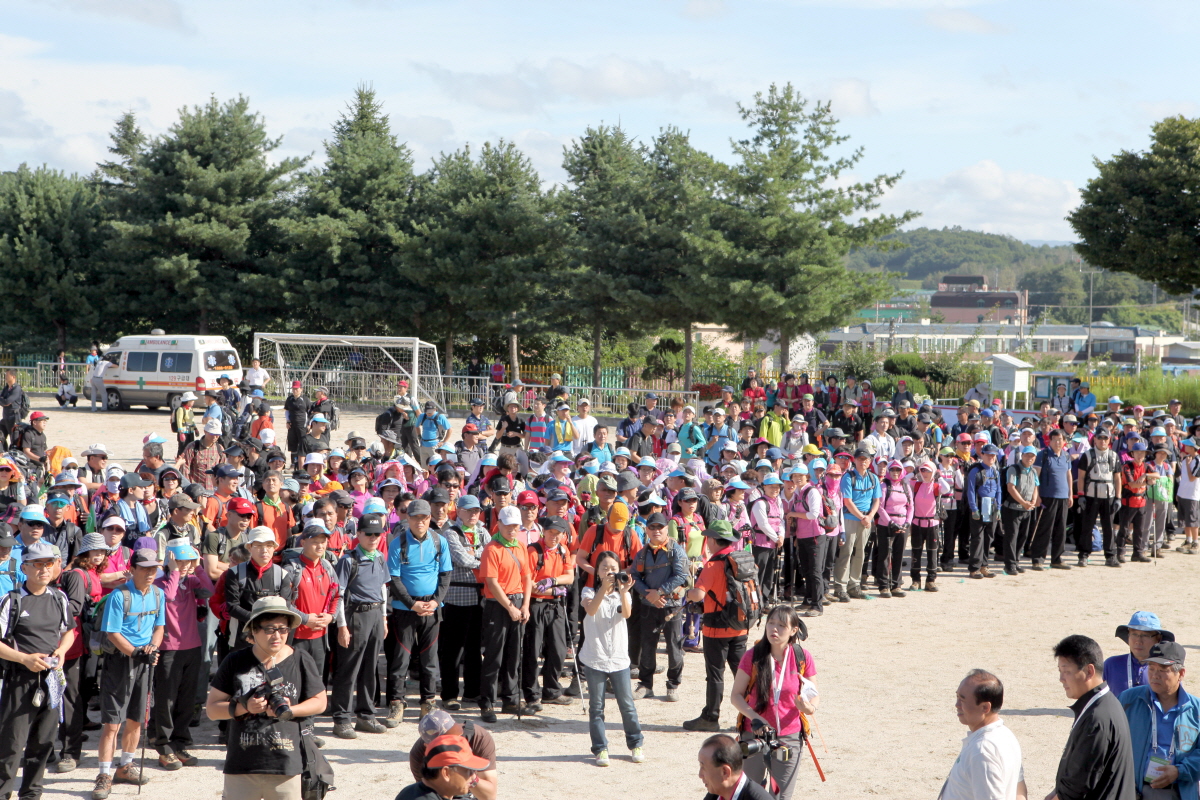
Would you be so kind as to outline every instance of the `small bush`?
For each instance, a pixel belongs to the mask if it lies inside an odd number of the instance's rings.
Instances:
[[[905,376],[910,375],[922,378],[926,377],[926,366],[924,358],[918,353],[898,353],[890,356],[883,361],[883,369],[888,375],[899,376]]]
[[[924,380],[913,375],[902,374],[900,375],[886,375],[872,382],[872,387],[879,401],[889,401],[896,390],[896,386],[900,380],[905,380],[907,390],[917,396],[930,394]]]

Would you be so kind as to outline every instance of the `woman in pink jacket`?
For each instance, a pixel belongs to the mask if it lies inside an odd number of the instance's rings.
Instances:
[[[878,596],[884,598],[906,596],[900,587],[903,554],[905,549],[907,534],[913,518],[913,497],[907,482],[903,464],[896,459],[888,463],[881,487],[883,494],[877,517],[877,533],[874,554],[874,572],[879,590]]]
[[[803,576],[804,600],[800,610],[804,616],[822,616],[825,591],[822,575],[825,559],[825,549],[831,540],[819,523],[819,519],[824,516],[822,496],[817,486],[810,482],[810,469],[803,465],[795,465],[788,474],[795,489],[786,506],[786,514],[792,534],[791,547],[799,567],[799,573]]]
[[[941,523],[938,517],[938,511],[941,499],[950,492],[950,486],[939,478],[936,468],[932,461],[926,460],[919,465],[917,473],[911,480],[914,508],[911,532],[912,560],[910,574],[914,588],[922,588],[926,591],[937,592],[936,580],[939,555],[939,536]],[[920,579],[922,552],[927,556],[927,578],[923,588]]]

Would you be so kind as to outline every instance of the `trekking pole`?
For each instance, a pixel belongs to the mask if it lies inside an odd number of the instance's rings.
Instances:
[[[525,627],[526,623],[519,623],[518,646],[517,673],[517,718],[519,722],[522,717],[522,707],[523,699],[522,695],[523,663],[523,644]]]
[[[145,666],[149,677],[144,719],[140,762],[138,778],[139,782],[137,794],[140,796],[141,789],[143,781],[147,740],[149,731],[149,722],[152,703],[154,684],[154,670],[152,662],[147,662]]]

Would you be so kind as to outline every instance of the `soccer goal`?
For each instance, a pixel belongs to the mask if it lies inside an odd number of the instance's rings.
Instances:
[[[431,400],[441,409],[446,408],[438,351],[434,345],[416,338],[406,337],[338,336],[299,334],[255,333],[252,353],[275,380],[268,393],[282,397],[288,394],[291,382],[299,379],[308,390],[317,386],[326,387],[334,403],[379,406],[389,406],[401,379],[409,381],[410,395],[421,403]]]

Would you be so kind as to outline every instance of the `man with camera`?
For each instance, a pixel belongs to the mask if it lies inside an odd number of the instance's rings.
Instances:
[[[654,696],[653,684],[659,635],[665,640],[668,662],[665,702],[676,702],[684,664],[682,646],[682,600],[675,596],[688,580],[688,556],[681,544],[670,537],[666,517],[656,511],[646,519],[647,544],[634,558],[631,568],[635,591],[642,606],[640,662],[638,666],[638,684],[633,695],[636,700]]]
[[[19,791],[20,798],[40,797],[46,764],[54,749],[61,702],[52,705],[49,695],[52,680],[61,688],[66,654],[74,639],[74,627],[66,595],[50,585],[58,573],[61,557],[48,542],[31,543],[23,552],[21,568],[26,580],[0,599],[0,657],[2,661],[3,703],[0,707],[0,797],[8,797],[16,787],[18,766],[23,768]],[[51,679],[51,670],[55,670],[57,678]]]
[[[287,646],[288,635],[301,623],[301,616],[280,597],[270,596],[255,601],[245,627],[251,647],[237,649],[223,660],[212,680],[205,708],[210,719],[230,721],[224,773],[223,800],[300,800],[302,794],[303,748],[312,744],[302,741],[301,725],[305,719],[325,712],[326,694],[317,665],[308,653]]]
[[[93,800],[106,800],[114,783],[143,785],[149,781],[133,761],[138,746],[152,682],[151,678],[165,631],[166,605],[164,592],[153,584],[162,563],[153,549],[135,550],[130,562],[131,579],[118,587],[105,598],[101,629],[107,636],[112,651],[102,657],[100,686],[102,731],[98,747],[99,772],[92,794]],[[122,751],[115,772],[112,765],[119,732]]]
[[[700,766],[699,775],[707,790],[704,800],[772,800],[771,794],[764,788],[747,777],[743,770],[743,758],[741,746],[733,737],[719,733],[706,739],[699,752],[698,759]]]

